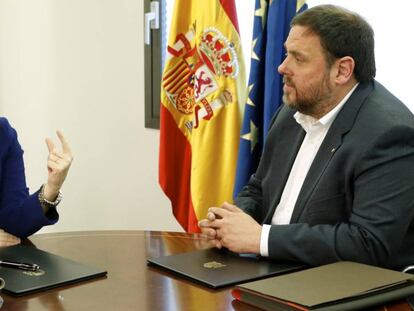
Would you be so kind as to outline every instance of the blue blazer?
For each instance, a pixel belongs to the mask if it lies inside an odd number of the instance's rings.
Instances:
[[[312,265],[319,265],[342,260],[354,261],[395,268],[399,268],[414,263],[414,118],[412,113],[395,97],[376,81],[359,85],[340,111],[329,130],[315,158],[305,179],[294,208],[290,225],[275,225],[271,227],[268,242],[269,256],[274,259],[299,261]],[[278,112],[273,120],[259,167],[237,199],[236,204],[259,222],[269,224],[279,202],[296,155],[304,138],[305,132],[293,117],[295,111],[284,105]]]
[[[31,195],[29,194],[29,190],[26,185],[23,157],[23,151],[18,141],[16,132],[5,118],[0,118],[0,216],[0,228],[18,237],[23,238],[33,234],[45,225],[54,224],[58,219],[58,214],[56,209],[50,209],[46,215],[44,213],[38,198],[38,191]]]

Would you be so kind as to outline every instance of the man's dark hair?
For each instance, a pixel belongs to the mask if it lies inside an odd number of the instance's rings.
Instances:
[[[374,49],[374,32],[370,25],[359,15],[343,8],[331,5],[321,5],[309,9],[298,15],[292,19],[291,26],[301,26],[308,27],[311,32],[319,36],[321,44],[325,51],[327,63],[331,66],[336,59],[346,56],[352,57],[355,63],[354,75],[357,81],[362,82],[367,82],[375,77],[376,71]]]

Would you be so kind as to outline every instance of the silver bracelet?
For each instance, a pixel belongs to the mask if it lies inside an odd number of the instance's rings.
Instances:
[[[63,197],[63,194],[59,191],[58,190],[58,194],[55,200],[54,201],[50,201],[45,198],[44,195],[44,186],[43,184],[39,192],[39,196],[38,196],[40,204],[44,207],[50,208],[51,207],[56,207],[61,201]]]

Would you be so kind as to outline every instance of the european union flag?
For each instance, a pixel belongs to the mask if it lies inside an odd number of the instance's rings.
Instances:
[[[256,171],[261,155],[271,119],[275,112],[282,102],[282,77],[277,70],[284,58],[285,52],[284,43],[289,33],[291,20],[297,12],[306,9],[305,1],[287,0],[256,0],[253,34],[251,64],[248,88],[248,95],[245,109],[238,155],[238,159],[234,192],[234,198],[247,183],[251,175]]]

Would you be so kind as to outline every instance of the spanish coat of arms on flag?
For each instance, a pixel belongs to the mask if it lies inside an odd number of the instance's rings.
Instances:
[[[189,232],[199,232],[197,221],[206,217],[207,209],[212,206],[219,206],[225,201],[232,201],[242,110],[245,99],[244,65],[241,54],[241,48],[234,0],[175,0],[167,53],[167,58],[162,78],[161,97],[160,153],[159,164],[159,181],[162,188],[171,201],[174,215],[185,230]]]

